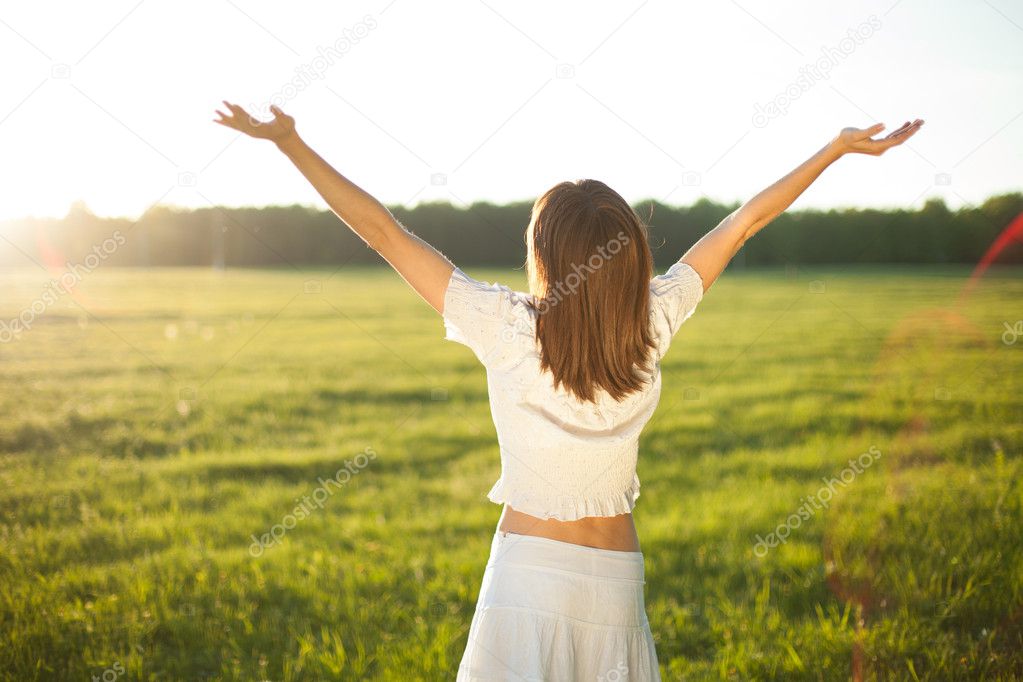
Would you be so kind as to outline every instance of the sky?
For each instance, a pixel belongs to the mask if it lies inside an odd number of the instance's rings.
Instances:
[[[137,217],[157,203],[192,207],[324,203],[272,144],[246,138],[211,121],[223,98],[259,111],[273,101],[296,118],[300,135],[340,171],[388,205],[446,200],[454,204],[532,200],[558,181],[589,177],[604,180],[631,201],[654,199],[687,205],[702,197],[728,202],[744,200],[789,171],[846,126],[897,125],[918,117],[927,122],[913,140],[881,157],[843,157],[793,207],[919,207],[928,197],[941,196],[952,208],[977,204],[990,195],[1022,189],[1023,166],[1023,4],[1006,0],[967,2],[895,0],[837,3],[787,2],[503,2],[497,0],[308,2],[229,0],[130,0],[98,3],[41,2],[0,5],[0,156],[0,220],[28,216],[62,216],[78,200],[99,215]]]

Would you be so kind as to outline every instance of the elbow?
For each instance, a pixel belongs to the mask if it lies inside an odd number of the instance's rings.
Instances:
[[[755,221],[750,224],[743,238],[743,243],[764,228],[780,215],[781,212],[772,212],[755,220]]]
[[[377,230],[370,234],[363,236],[363,241],[366,243],[367,247],[379,253],[386,251],[389,240],[387,234],[381,230]]]
[[[373,229],[367,231],[362,237],[367,246],[377,252],[382,254],[388,251],[391,245],[394,244],[398,233],[405,231],[396,221],[373,225]]]

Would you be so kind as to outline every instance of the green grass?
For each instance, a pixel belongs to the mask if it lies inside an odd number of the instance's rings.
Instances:
[[[483,370],[468,349],[443,340],[442,321],[390,271],[347,268],[338,273],[274,271],[95,271],[84,279],[75,304],[65,295],[14,342],[0,345],[0,680],[91,679],[195,680],[454,679],[500,508],[483,498],[500,471]],[[660,404],[641,441],[642,494],[635,512],[647,568],[647,605],[664,678],[673,679],[1023,679],[1023,397],[1023,342],[1003,344],[1004,324],[1023,318],[1020,271],[994,271],[962,305],[956,301],[968,271],[956,269],[861,269],[728,273],[709,293],[662,363],[664,387]],[[873,446],[882,455],[764,557],[753,552],[757,536],[772,532],[830,477]],[[377,457],[256,559],[250,554],[251,536],[266,533],[326,479],[368,447]],[[9,320],[41,293],[45,276],[24,271],[0,276],[0,319]],[[522,273],[470,270],[471,275],[525,289]]]

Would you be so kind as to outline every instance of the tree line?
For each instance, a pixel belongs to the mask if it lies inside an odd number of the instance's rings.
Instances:
[[[156,205],[137,220],[97,217],[79,203],[62,219],[25,219],[0,223],[0,265],[7,267],[31,266],[33,262],[62,267],[79,262],[105,244],[102,261],[111,266],[301,267],[383,263],[382,259],[351,232],[330,212],[299,205],[255,208],[222,208],[182,209]],[[931,198],[919,209],[859,209],[803,210],[787,212],[745,245],[737,260],[742,267],[793,264],[910,263],[976,263],[1011,220],[1023,211],[1023,192],[990,197],[980,205],[951,211],[941,198]],[[397,219],[461,266],[520,266],[526,255],[524,236],[532,202],[498,205],[482,202],[461,208],[442,201],[407,207],[390,207]],[[702,199],[689,206],[674,206],[648,201],[633,206],[648,226],[656,266],[663,269],[736,207]],[[1023,263],[1023,250],[1018,243],[999,258],[1002,263]]]

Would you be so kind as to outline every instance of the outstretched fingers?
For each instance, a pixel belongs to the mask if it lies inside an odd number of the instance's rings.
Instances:
[[[903,135],[910,135],[918,129],[923,122],[921,119],[917,119],[912,122],[907,121],[899,128],[888,135],[886,139],[897,138]]]
[[[878,155],[893,147],[903,143],[915,134],[923,123],[923,119],[917,119],[913,121],[907,121],[898,128],[882,138],[874,139],[869,136],[861,139],[860,143],[863,147],[863,151],[874,155]],[[880,123],[866,130],[876,133],[879,127],[884,128]]]
[[[918,119],[910,123],[904,124],[904,126],[890,135],[887,139],[892,144],[889,146],[900,144],[910,138],[919,130],[923,123],[922,119]]]
[[[238,130],[237,124],[234,118],[226,115],[219,111],[217,111],[219,118],[212,119],[213,122],[233,129]]]
[[[219,117],[212,120],[215,122],[225,126],[235,128],[236,124],[234,117],[236,113],[229,102],[222,100],[223,105],[227,112],[224,111],[219,108],[215,109],[215,114]]]
[[[878,123],[868,128],[859,130],[854,138],[857,141],[866,141],[873,137],[873,135],[880,133],[885,127],[883,123]]]
[[[906,121],[900,126],[883,137],[874,138],[885,129],[884,123],[878,123],[864,129],[850,128],[843,129],[839,137],[848,151],[874,155],[878,155],[890,148],[904,142],[914,135],[925,122],[921,119],[916,119],[912,121]]]
[[[217,123],[226,127],[243,132],[245,127],[243,121],[243,119],[233,114],[226,113],[218,109],[215,113],[220,117],[213,119],[213,122]]]
[[[258,127],[264,123],[256,118],[242,107],[236,104],[223,100],[223,104],[228,108],[232,115],[228,120],[230,126],[244,132],[249,128]]]

